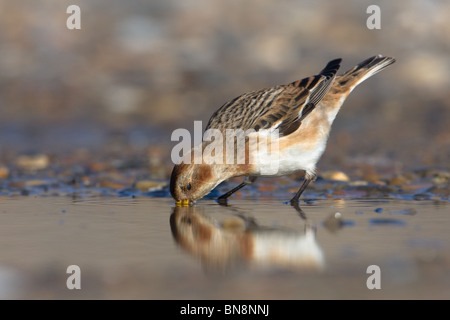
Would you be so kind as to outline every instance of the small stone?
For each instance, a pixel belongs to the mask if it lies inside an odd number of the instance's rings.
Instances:
[[[367,186],[369,183],[366,181],[360,180],[356,180],[358,181],[353,181],[348,184],[351,186]]]
[[[343,225],[343,220],[342,215],[340,212],[336,212],[336,213],[330,215],[325,219],[324,224],[324,225],[329,231],[334,233],[335,232],[340,229]]]
[[[395,186],[402,186],[407,184],[408,182],[406,178],[402,176],[396,176],[388,181],[388,185]]]
[[[344,172],[340,171],[326,171],[320,174],[324,179],[328,180],[339,181],[347,182],[351,180],[349,178]]]
[[[89,176],[83,176],[80,178],[84,186],[90,186],[92,184],[91,180]]]
[[[277,186],[274,184],[263,184],[265,185],[261,185],[258,187],[259,191],[264,192],[272,192],[277,189]]]
[[[47,168],[49,166],[50,162],[49,156],[45,154],[40,154],[36,155],[31,155],[33,156],[25,155],[19,156],[16,161],[17,166],[21,168],[22,169],[33,171],[40,170]]]
[[[9,175],[9,169],[6,167],[0,166],[0,179],[7,179]]]
[[[448,185],[450,181],[450,174],[449,172],[437,171],[434,176],[431,180],[434,183],[438,185]]]
[[[166,187],[168,183],[160,181],[145,180],[141,180],[136,182],[135,181],[134,187],[138,189],[142,192],[144,193],[149,192],[160,190]]]
[[[20,189],[25,187],[25,181],[12,181],[8,183],[8,188],[15,189]]]
[[[97,171],[100,172],[105,171],[109,169],[110,169],[110,165],[106,164],[107,163],[97,162],[91,162],[88,166],[89,169],[93,171]]]

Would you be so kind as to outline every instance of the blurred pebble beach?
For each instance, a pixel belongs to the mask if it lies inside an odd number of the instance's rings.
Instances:
[[[375,76],[357,88],[347,100],[334,123],[327,149],[318,166],[320,176],[327,181],[339,181],[348,186],[361,189],[366,184],[411,191],[411,189],[438,191],[448,200],[449,190],[450,129],[450,59],[450,26],[448,22],[450,4],[444,1],[376,2],[381,11],[381,30],[369,30],[366,25],[370,1],[257,1],[196,0],[144,1],[75,1],[81,10],[81,30],[69,30],[66,26],[68,2],[52,0],[0,1],[0,187],[0,194],[41,192],[56,184],[90,187],[107,187],[115,190],[137,190],[144,193],[166,187],[172,165],[169,153],[176,142],[171,141],[171,132],[179,127],[193,130],[193,120],[207,121],[214,111],[227,101],[247,91],[290,82],[317,73],[332,58],[343,57],[342,72],[370,56],[380,54],[396,57],[397,62],[388,70]],[[301,175],[289,177],[295,187]]]

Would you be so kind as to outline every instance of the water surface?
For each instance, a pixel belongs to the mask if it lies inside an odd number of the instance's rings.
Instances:
[[[310,205],[302,204],[303,218],[295,209],[276,200],[255,201],[234,199],[227,207],[218,205],[214,200],[199,201],[195,206],[175,208],[173,200],[168,198],[150,198],[98,197],[75,199],[68,197],[18,196],[0,198],[0,298],[125,299],[360,299],[405,299],[450,298],[450,214],[448,202],[385,200],[319,200]],[[81,290],[69,290],[66,286],[68,265],[79,265],[81,272]],[[372,265],[380,266],[381,289],[368,290],[366,283],[368,278],[367,268]]]

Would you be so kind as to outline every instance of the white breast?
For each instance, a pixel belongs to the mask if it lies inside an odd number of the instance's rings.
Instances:
[[[281,148],[277,151],[272,149],[273,152],[258,152],[255,158],[255,174],[263,176],[280,176],[296,172],[300,170],[304,170],[312,174],[315,170],[317,161],[319,160],[325,149],[326,145],[326,139],[322,139],[311,147],[311,144],[302,143],[302,142],[294,144],[286,148]]]

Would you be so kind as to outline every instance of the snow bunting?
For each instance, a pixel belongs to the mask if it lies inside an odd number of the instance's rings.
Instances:
[[[316,178],[316,164],[324,152],[332,124],[340,108],[351,91],[360,83],[395,62],[393,58],[376,55],[365,60],[341,75],[336,75],[342,59],[336,59],[329,62],[319,74],[293,82],[287,85],[280,85],[243,94],[226,103],[213,114],[204,130],[216,129],[223,133],[228,129],[253,130],[257,136],[263,132],[277,132],[276,141],[276,157],[267,158],[253,157],[261,160],[250,162],[249,160],[256,149],[250,145],[248,137],[245,141],[245,161],[241,163],[208,163],[204,161],[185,161],[173,167],[170,184],[170,192],[178,204],[187,204],[206,195],[221,182],[236,176],[245,176],[244,181],[238,186],[221,196],[218,200],[223,201],[246,185],[252,183],[259,176],[276,176],[288,174],[303,170],[305,174],[304,182],[291,200],[291,204],[298,206],[299,198],[310,182]],[[276,162],[277,172],[265,175],[262,169],[268,161]],[[203,151],[211,142],[204,138],[200,147]],[[190,160],[195,160],[192,154]]]

